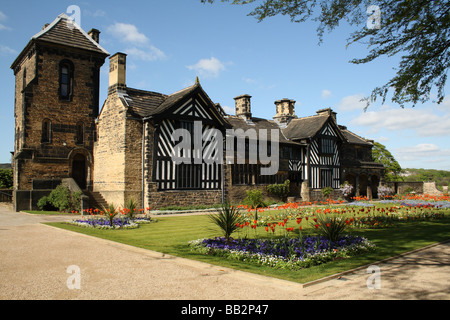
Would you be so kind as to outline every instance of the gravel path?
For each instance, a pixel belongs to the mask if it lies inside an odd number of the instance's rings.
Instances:
[[[365,268],[325,281],[321,281],[307,286],[180,258],[116,243],[44,225],[40,222],[63,221],[68,217],[52,216],[35,216],[23,213],[15,213],[0,206],[0,300],[53,300],[80,299],[113,300],[134,299],[185,300],[294,300],[341,299],[345,300],[388,299],[427,299],[450,300],[450,243],[441,244],[378,264],[380,271],[380,289],[369,289],[366,283],[370,276]],[[79,273],[67,273],[69,266],[76,266]],[[79,274],[78,282],[67,282]],[[80,284],[79,288],[69,288],[75,283]]]

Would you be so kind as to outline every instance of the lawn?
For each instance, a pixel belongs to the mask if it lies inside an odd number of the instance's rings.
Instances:
[[[205,215],[181,216],[174,215],[161,217],[156,217],[158,221],[154,223],[140,225],[138,229],[122,230],[101,230],[90,228],[81,228],[73,225],[62,223],[56,223],[50,224],[58,227],[77,232],[134,246],[180,257],[206,262],[212,264],[297,282],[304,283],[369,264],[432,244],[450,239],[450,209],[440,209],[438,210],[445,213],[443,218],[427,220],[412,220],[396,221],[394,227],[384,228],[363,228],[349,227],[348,234],[363,236],[376,245],[376,250],[347,259],[338,260],[296,271],[259,266],[240,261],[230,260],[211,255],[204,255],[192,252],[188,246],[188,241],[206,238],[212,238],[221,236],[221,230]],[[370,210],[364,207],[343,206],[311,207],[299,210],[281,208],[277,210],[259,211],[259,221],[266,220],[264,224],[255,228],[250,228],[251,222],[241,228],[231,236],[235,238],[248,238],[298,237],[302,226],[302,235],[315,234],[313,219],[313,211],[330,209],[330,213],[339,214],[338,210],[346,210],[346,216],[350,217],[349,213],[365,214],[370,212],[374,215],[390,208],[393,204],[378,204]],[[278,227],[273,233],[270,229],[266,230],[267,220]],[[299,225],[295,215],[298,211],[304,220]],[[248,212],[244,210],[244,215],[254,215],[254,209]],[[286,228],[294,228],[294,231],[286,231]],[[306,215],[310,217],[309,223],[305,219]],[[427,209],[429,213],[438,209]],[[248,220],[252,221],[255,216],[250,216]]]

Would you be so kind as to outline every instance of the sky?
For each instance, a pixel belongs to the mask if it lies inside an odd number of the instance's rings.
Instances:
[[[226,3],[202,4],[200,0],[189,0],[105,1],[101,0],[89,2],[61,1],[2,0],[0,8],[0,132],[0,163],[11,162],[11,153],[14,149],[14,76],[10,66],[29,41],[47,23],[51,23],[60,13],[75,17],[75,11],[70,10],[71,5],[80,8],[79,24],[86,32],[93,28],[100,29],[100,44],[112,55],[117,52],[127,53],[127,87],[170,94],[194,84],[197,75],[204,90],[215,103],[219,103],[229,114],[234,114],[234,97],[244,94],[250,94],[253,117],[272,119],[275,114],[275,101],[285,98],[296,100],[295,111],[298,117],[315,115],[318,109],[331,108],[337,113],[338,124],[347,126],[352,132],[385,145],[403,168],[420,168],[450,170],[450,96],[441,105],[431,102],[403,109],[389,100],[372,104],[365,112],[361,98],[369,95],[373,89],[388,82],[394,74],[399,61],[399,57],[381,58],[371,63],[356,65],[349,63],[351,59],[364,57],[369,53],[366,44],[356,44],[346,47],[347,40],[357,26],[343,25],[325,36],[320,46],[315,22],[292,23],[288,17],[278,16],[260,22],[248,15],[253,5],[233,5]],[[109,64],[108,58],[101,70],[101,106],[107,95]],[[445,85],[448,93],[450,84]]]

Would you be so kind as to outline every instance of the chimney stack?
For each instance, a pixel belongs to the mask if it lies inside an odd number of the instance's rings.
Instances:
[[[127,55],[119,52],[110,57],[110,61],[109,84],[109,89],[126,89],[126,59]]]
[[[236,116],[241,116],[245,118],[247,120],[251,120],[252,115],[251,110],[251,96],[246,94],[233,98],[235,99]]]
[[[101,32],[99,30],[92,28],[94,29],[91,29],[88,33],[88,34],[95,42],[99,43],[99,37]]]
[[[330,108],[325,108],[327,109],[322,109],[317,111],[316,113],[320,116],[330,116],[335,120],[333,121],[337,122],[337,113],[335,112]]]
[[[274,103],[276,106],[276,114],[273,119],[276,121],[281,125],[287,125],[293,119],[298,118],[295,114],[295,104],[296,102],[297,101],[285,98],[284,99],[275,101]]]

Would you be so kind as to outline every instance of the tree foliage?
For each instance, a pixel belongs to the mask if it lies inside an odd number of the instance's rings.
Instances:
[[[396,75],[385,84],[374,89],[369,97],[365,97],[368,106],[380,97],[384,103],[390,90],[393,89],[392,101],[403,107],[408,103],[416,104],[429,101],[434,93],[437,97],[435,103],[441,103],[445,96],[444,89],[447,78],[447,73],[450,63],[450,0],[432,1],[426,0],[250,0],[220,0],[234,4],[258,4],[249,14],[259,21],[278,15],[289,16],[292,22],[300,23],[310,19],[318,23],[317,32],[321,43],[325,31],[332,32],[342,21],[357,26],[357,30],[348,38],[347,46],[357,42],[367,44],[370,51],[366,57],[352,59],[350,63],[357,64],[368,63],[382,56],[391,57],[395,55],[401,55],[400,64],[396,69]],[[376,6],[380,9],[380,25],[376,27],[369,27],[368,20],[374,14],[370,9]],[[217,0],[200,0],[204,3],[213,3]]]
[[[13,170],[11,169],[0,169],[0,189],[8,189],[12,188],[13,184]]]
[[[385,181],[401,181],[404,179],[399,175],[403,169],[401,167],[394,157],[387,149],[385,146],[377,142],[374,142],[374,146],[372,150],[372,161],[383,164],[385,167]]]

